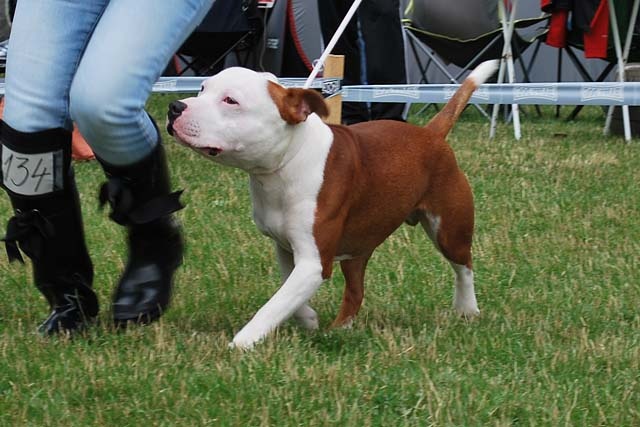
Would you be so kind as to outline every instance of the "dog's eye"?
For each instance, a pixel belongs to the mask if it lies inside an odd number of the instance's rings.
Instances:
[[[223,100],[224,103],[231,105],[238,105],[238,102],[234,99],[228,96],[226,96]]]
[[[199,93],[202,93],[204,90],[204,85],[202,85],[200,89]]]

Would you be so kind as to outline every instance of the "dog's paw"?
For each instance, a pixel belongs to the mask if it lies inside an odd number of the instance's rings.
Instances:
[[[354,321],[354,317],[350,317],[339,326],[340,328],[344,329],[349,330],[353,328]]]
[[[317,330],[319,327],[319,323],[318,316],[315,310],[308,306],[309,305],[305,305],[298,309],[294,315],[295,320],[297,321],[300,326],[308,330]]]
[[[354,321],[354,317],[350,317],[346,319],[342,319],[338,317],[332,323],[330,327],[332,329],[352,329]]]
[[[233,341],[228,344],[228,348],[231,349],[236,349],[241,350],[248,351],[253,349],[257,341],[255,340],[245,340],[234,338]]]
[[[251,329],[243,328],[234,337],[231,343],[229,343],[229,348],[244,350],[252,350],[256,344],[262,340],[265,336],[265,334],[259,332]]]
[[[459,316],[469,320],[479,316],[480,312],[475,295],[474,293],[466,292],[456,292],[454,296],[453,307]]]
[[[456,312],[459,316],[464,318],[470,320],[480,315],[480,311],[476,304],[454,304],[454,308]]]

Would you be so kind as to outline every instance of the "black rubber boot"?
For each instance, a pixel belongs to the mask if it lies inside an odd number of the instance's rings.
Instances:
[[[15,215],[8,221],[6,236],[2,239],[5,243],[9,260],[24,262],[20,250],[32,260],[35,285],[46,298],[51,308],[50,316],[38,327],[40,332],[47,335],[63,332],[74,332],[82,329],[95,318],[99,310],[98,299],[92,288],[93,268],[85,243],[80,206],[71,161],[71,133],[61,128],[32,133],[20,133],[1,121],[0,129],[2,176],[2,186],[9,195]]]
[[[109,202],[111,209],[110,218],[119,224],[127,227],[129,255],[126,267],[116,289],[113,299],[113,315],[116,326],[125,326],[128,322],[147,323],[157,320],[168,307],[171,295],[174,271],[182,264],[184,245],[181,227],[172,214],[183,208],[179,200],[182,191],[170,193],[170,183],[165,154],[162,146],[159,142],[153,152],[145,158],[135,164],[126,166],[114,166],[100,160],[108,180],[102,187],[100,193],[101,206]]]

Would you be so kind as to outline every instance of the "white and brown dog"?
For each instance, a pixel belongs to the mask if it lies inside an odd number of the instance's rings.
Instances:
[[[194,149],[213,161],[249,172],[254,221],[260,231],[274,240],[284,283],[273,296],[235,336],[232,345],[243,348],[251,347],[292,315],[306,328],[318,328],[317,314],[307,303],[325,279],[331,276],[334,261],[339,261],[346,283],[342,305],[332,326],[348,325],[358,312],[363,299],[365,267],[374,249],[404,222],[413,225],[420,223],[432,241],[452,266],[455,274],[454,308],[463,316],[471,317],[479,314],[474,289],[471,248],[474,223],[473,197],[470,187],[445,139],[476,88],[496,71],[497,61],[482,63],[473,71],[441,111],[424,127],[393,121],[375,121],[348,126],[326,125],[319,116],[327,116],[327,108],[321,96],[312,90],[281,87],[273,76],[239,68],[229,68],[206,80],[198,96],[171,103],[168,115],[168,131],[181,143]]]

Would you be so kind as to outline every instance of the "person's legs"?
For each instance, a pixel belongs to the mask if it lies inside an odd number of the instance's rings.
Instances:
[[[73,2],[57,0],[20,0],[17,7],[10,37],[11,48],[8,54],[6,69],[5,107],[3,119],[9,126],[21,132],[34,132],[57,128],[73,129],[69,115],[69,89],[78,64],[93,30],[109,0],[94,0],[82,2]]]
[[[109,164],[121,166],[133,164],[149,155],[158,142],[158,134],[154,125],[144,110],[144,106],[154,84],[175,52],[204,17],[211,7],[213,0],[139,0],[133,2],[126,0],[111,0],[95,29],[76,72],[71,89],[71,114],[81,132],[97,156]]]
[[[361,59],[362,55],[359,44],[358,25],[358,19],[356,14],[352,19],[339,39],[332,53],[345,56],[345,61],[343,85],[357,85],[362,83],[361,78]],[[323,0],[318,3],[319,14],[324,41],[328,44],[351,5],[352,1],[345,2],[344,0]],[[366,103],[352,102],[346,102],[342,104],[342,119],[344,123],[351,124],[369,120],[369,111]]]
[[[119,224],[128,227],[129,260],[114,295],[113,315],[117,326],[129,322],[148,322],[157,319],[168,306],[172,286],[173,274],[182,261],[183,245],[181,229],[171,214],[183,207],[178,200],[180,192],[170,194],[170,184],[167,165],[158,130],[152,120],[144,110],[144,106],[154,84],[173,54],[211,8],[213,0],[138,0],[134,2],[126,0],[111,0],[94,31],[73,81],[70,96],[71,115],[102,165],[108,180],[101,190],[101,203],[109,202],[112,209],[110,217]]]
[[[3,121],[0,126],[0,143],[1,184],[9,196],[15,215],[9,219],[5,241],[10,260],[22,260],[20,250],[32,259],[35,284],[51,305],[51,315],[40,325],[40,331],[46,334],[79,329],[98,313],[98,301],[92,289],[93,269],[84,241],[80,208],[71,161],[71,124],[68,107],[68,93],[74,73],[88,39],[107,2],[103,0],[76,2],[53,0],[21,0],[16,11],[10,39],[11,48],[7,60],[5,105]]]
[[[399,0],[369,0],[362,3],[359,9],[359,15],[363,37],[365,42],[367,79],[369,85],[382,84],[406,84],[406,76],[403,35],[400,19]],[[384,119],[403,120],[405,104],[399,103],[371,103],[371,119],[375,120]]]

